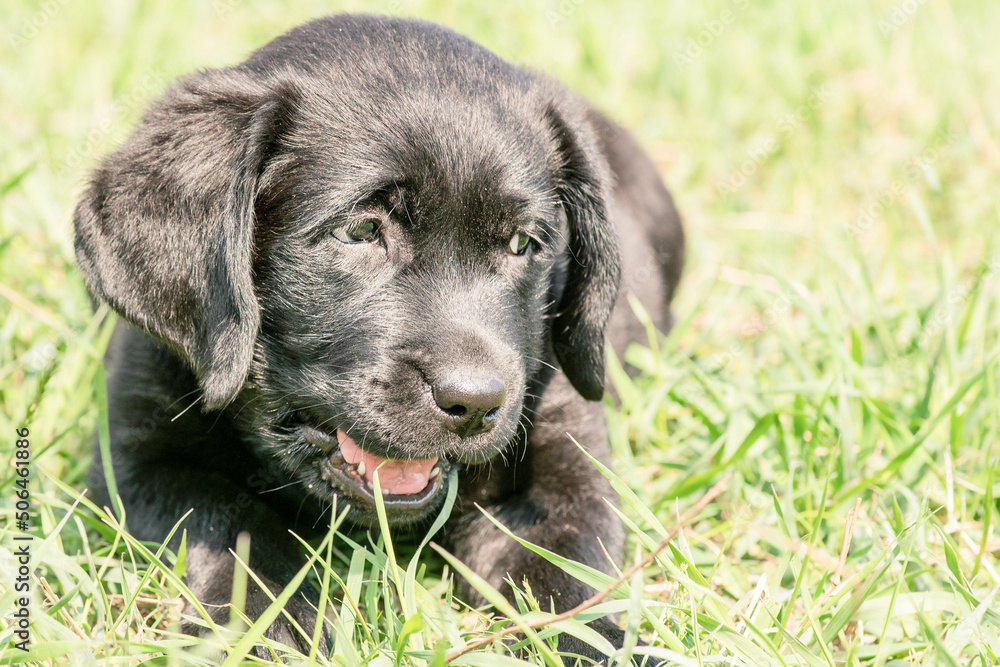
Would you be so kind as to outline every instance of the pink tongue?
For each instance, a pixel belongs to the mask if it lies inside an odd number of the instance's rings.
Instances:
[[[377,469],[381,488],[391,494],[400,495],[416,494],[426,488],[430,480],[430,473],[438,462],[438,458],[410,460],[387,459],[370,453],[362,449],[348,436],[338,428],[337,437],[343,457],[348,463],[356,465],[363,462],[365,469],[365,477],[372,482]]]

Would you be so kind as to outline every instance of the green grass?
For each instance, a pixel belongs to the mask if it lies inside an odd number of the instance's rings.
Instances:
[[[680,324],[624,356],[645,371],[633,380],[615,373],[622,405],[606,408],[633,554],[645,553],[670,534],[669,548],[595,611],[621,610],[627,627],[686,665],[994,665],[1000,662],[1000,237],[1000,78],[1000,4],[988,0],[911,2],[645,1],[622,4],[584,0],[480,4],[391,0],[362,8],[423,16],[453,26],[508,58],[552,72],[633,130],[655,158],[686,219],[690,259],[676,308]],[[234,63],[284,29],[321,13],[363,7],[310,2],[61,3],[8,0],[0,6],[0,314],[0,448],[11,461],[16,427],[31,427],[35,600],[32,663],[52,665],[213,664],[212,649],[228,648],[234,663],[261,631],[218,628],[212,647],[187,651],[178,630],[184,556],[138,542],[104,521],[81,495],[99,413],[100,359],[108,332],[94,315],[72,258],[71,210],[87,167],[125,137],[144,107],[172,78],[200,67]],[[311,656],[315,664],[443,665],[445,652],[509,624],[503,617],[470,611],[451,598],[450,580],[462,567],[428,548],[412,563],[413,546],[374,533],[335,536],[317,548],[309,573],[328,594],[329,615],[337,619],[335,656]],[[1,472],[0,665],[26,659],[10,646],[14,466]],[[520,654],[498,644],[463,655],[455,664],[491,666],[544,661],[551,630]],[[527,593],[515,620],[539,618]],[[594,610],[557,628],[577,633]]]

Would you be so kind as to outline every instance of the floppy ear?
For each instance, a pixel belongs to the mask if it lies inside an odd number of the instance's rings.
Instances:
[[[254,251],[255,201],[270,148],[289,119],[296,96],[288,86],[271,87],[233,70],[203,72],[179,83],[151,108],[132,137],[97,169],[74,214],[76,256],[90,290],[131,323],[151,333],[181,355],[195,372],[204,395],[203,409],[219,409],[231,401],[245,381],[250,366],[260,319],[251,270]]]
[[[553,103],[546,108],[546,119],[553,132],[558,146],[557,189],[568,220],[569,232],[566,280],[552,328],[553,347],[562,369],[576,390],[588,400],[598,400],[603,396],[605,368],[605,333],[618,293],[621,271],[617,234],[608,216],[609,177],[606,161],[597,146],[596,138],[580,109],[561,110]]]

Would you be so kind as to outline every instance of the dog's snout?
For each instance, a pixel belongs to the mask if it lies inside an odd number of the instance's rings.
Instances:
[[[431,386],[435,402],[444,414],[443,418],[446,427],[464,438],[487,431],[491,428],[506,398],[506,387],[501,377],[487,371],[454,370],[441,375]]]

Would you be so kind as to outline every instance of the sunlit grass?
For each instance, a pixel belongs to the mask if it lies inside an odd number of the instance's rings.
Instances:
[[[199,646],[178,632],[185,598],[184,555],[136,541],[83,495],[99,418],[97,384],[108,329],[95,314],[73,264],[70,213],[88,166],[126,136],[145,106],[175,77],[198,68],[237,62],[272,36],[310,17],[346,8],[418,15],[452,25],[506,57],[555,74],[634,130],[660,166],[686,220],[689,258],[672,332],[622,354],[644,372],[632,379],[610,363],[621,405],[606,408],[623,515],[632,532],[626,568],[671,536],[667,549],[597,606],[550,629],[539,624],[549,609],[526,590],[506,616],[540,627],[528,639],[507,638],[461,655],[454,664],[491,665],[552,661],[559,631],[589,637],[580,622],[612,611],[652,648],[636,647],[686,665],[992,665],[1000,663],[1000,393],[1000,211],[996,194],[1000,176],[1000,4],[988,2],[604,2],[499,3],[387,2],[367,5],[312,2],[39,3],[9,0],[0,9],[8,39],[0,45],[0,429],[5,452],[17,426],[32,432],[35,566],[32,661],[38,664],[217,664],[224,650],[235,663],[261,636],[262,627],[214,628]],[[405,537],[343,532],[336,524],[303,573],[324,590],[333,627],[334,655],[304,655],[271,643],[274,656],[303,664],[441,665],[465,645],[509,627],[503,616],[469,609],[451,597],[451,580],[463,567],[427,545],[417,562]],[[1,473],[0,665],[26,659],[10,645],[13,466]],[[609,582],[570,563],[561,564],[599,587]]]

